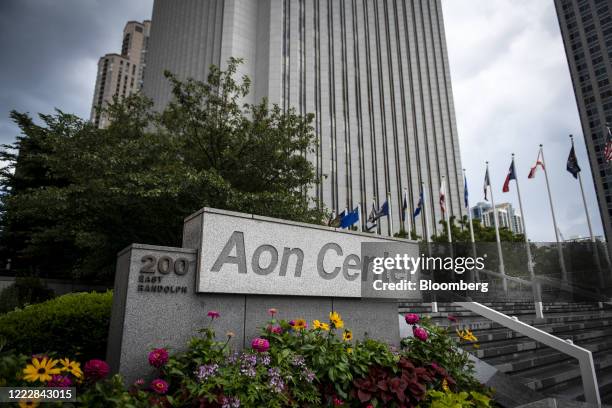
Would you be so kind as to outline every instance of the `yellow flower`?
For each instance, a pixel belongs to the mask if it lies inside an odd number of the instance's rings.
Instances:
[[[64,358],[59,360],[60,364],[62,364],[61,371],[67,371],[78,379],[82,378],[83,374],[82,369],[81,371],[80,363],[76,361],[71,361],[67,358]]]
[[[447,392],[451,391],[450,390],[448,386],[448,383],[446,379],[447,378],[443,379],[442,386],[443,391]]]
[[[325,323],[321,323],[321,329],[325,331],[329,331],[330,329],[330,328],[329,324]]]
[[[456,330],[457,333],[460,338],[466,341],[476,341],[479,339],[468,329],[464,329],[466,330]]]
[[[353,335],[351,331],[349,330],[345,330],[343,334],[343,340],[346,341],[351,341],[353,339]]]
[[[334,328],[342,328],[344,327],[344,323],[339,313],[335,312],[330,312],[329,317],[330,322],[332,323]]]
[[[295,330],[302,330],[307,328],[307,324],[305,320],[303,319],[296,319],[293,321],[293,325],[292,325]]]
[[[38,407],[40,403],[34,400],[21,400],[18,404],[19,408],[27,408]]]
[[[322,323],[318,320],[314,320],[313,323],[313,328],[316,329],[321,329],[322,327]]]
[[[23,371],[24,379],[29,382],[36,382],[34,381],[46,382],[51,380],[52,375],[60,373],[60,369],[55,367],[59,361],[55,360],[49,359],[45,357],[40,360],[37,358],[32,359],[32,363],[26,366]]]

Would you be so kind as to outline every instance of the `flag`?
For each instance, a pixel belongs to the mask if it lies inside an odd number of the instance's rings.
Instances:
[[[345,214],[340,223],[340,228],[347,228],[353,225],[359,221],[359,209],[357,206],[354,210]]]
[[[440,191],[440,195],[439,199],[441,211],[443,215],[443,217],[446,212],[445,193],[445,180],[443,180],[441,184]]]
[[[467,179],[464,175],[464,206],[465,208],[469,208],[469,199],[468,190]]]
[[[514,158],[512,161],[505,180],[502,191],[505,192],[503,193],[509,192],[509,186],[510,180],[516,180],[516,175],[514,163]]]
[[[381,207],[378,213],[378,218],[389,215],[389,208],[388,201],[385,201]]]
[[[544,164],[541,158],[542,151],[540,150],[538,154],[538,156],[535,165],[531,167],[531,169],[528,176],[530,179],[535,177],[535,175],[537,168],[538,165],[542,167],[543,170],[545,170]]]
[[[488,196],[487,198],[488,191],[487,193],[487,188],[490,187],[490,181],[489,176],[488,167],[487,167],[485,175],[484,184],[484,200],[487,201],[488,201]]]
[[[422,210],[424,202],[423,192],[421,189],[419,200],[413,214],[413,219],[417,217],[420,213]]]
[[[373,201],[371,211],[368,217],[366,224],[366,228],[368,231],[372,229],[373,228],[377,227],[378,214],[378,210],[375,205]]]
[[[408,191],[404,190],[404,194],[402,208],[402,221],[405,222],[406,218],[406,212],[408,207],[407,198],[407,192]]]
[[[609,124],[606,124],[607,132],[608,133],[607,140],[606,144],[604,148],[604,157],[606,161],[606,163],[609,163],[612,159],[612,132],[611,128]]]
[[[573,144],[572,146],[567,160],[567,164],[566,167],[567,171],[571,173],[573,177],[577,179],[578,178],[578,174],[581,170],[578,164],[576,155],[575,154],[575,150]]]

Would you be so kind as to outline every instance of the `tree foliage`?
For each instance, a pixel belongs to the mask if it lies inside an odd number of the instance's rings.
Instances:
[[[67,272],[73,276],[107,279],[111,277],[117,251],[133,242],[180,246],[183,218],[205,206],[258,214],[305,222],[320,223],[324,213],[304,194],[315,182],[315,172],[304,154],[314,148],[315,140],[310,116],[302,116],[267,103],[247,104],[242,102],[250,90],[249,78],[235,79],[239,59],[231,58],[225,71],[212,66],[207,81],[181,81],[168,72],[174,99],[163,112],[152,112],[152,101],[139,94],[112,102],[105,111],[111,123],[107,129],[98,129],[85,120],[58,110],[53,115],[39,115],[42,124],[37,124],[27,114],[12,112],[12,117],[23,133],[13,145],[5,146],[0,153],[0,159],[9,164],[2,170],[2,250],[16,268],[35,274],[57,276]]]

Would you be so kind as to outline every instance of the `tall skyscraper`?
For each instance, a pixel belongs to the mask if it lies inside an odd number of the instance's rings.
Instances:
[[[612,123],[612,85],[610,81],[612,77],[612,0],[555,0],[555,4],[573,84],[596,192],[605,233],[609,247],[612,240],[612,167],[603,157],[607,137],[606,122]]]
[[[381,205],[390,194],[394,233],[402,227],[400,214],[404,189],[408,192],[408,213],[412,213],[417,203],[422,181],[425,185],[426,213],[430,231],[442,231],[439,193],[442,177],[446,177],[448,189],[446,201],[449,212],[458,217],[463,216],[463,181],[441,6],[440,0],[180,0],[155,0],[144,93],[152,98],[157,109],[163,108],[171,99],[170,84],[162,75],[166,68],[181,78],[206,79],[209,64],[224,66],[229,57],[241,57],[245,59],[239,73],[248,75],[253,80],[248,102],[259,102],[263,97],[286,108],[292,106],[300,113],[315,113],[314,126],[319,144],[316,152],[310,156],[321,182],[311,195],[329,208],[338,211],[362,204],[367,215],[374,197]],[[417,218],[417,232],[423,236],[424,216]],[[382,221],[382,233],[387,231],[386,219]]]
[[[121,54],[111,53],[105,55],[99,59],[98,68],[90,119],[95,125],[102,128],[108,126],[108,120],[100,113],[98,108],[104,107],[115,97],[125,97],[140,90],[142,86],[150,25],[150,21],[146,20],[143,22],[129,21],[124,28]]]

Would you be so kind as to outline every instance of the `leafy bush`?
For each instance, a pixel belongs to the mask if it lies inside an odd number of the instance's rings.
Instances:
[[[24,306],[28,304],[39,303],[55,296],[53,290],[49,289],[43,284],[39,278],[33,277],[17,277],[15,282],[0,292],[0,313],[4,313]]]
[[[112,292],[102,293],[76,293],[64,295],[42,303],[28,306],[0,316],[0,334],[7,342],[5,348],[18,353],[29,354],[55,352],[61,354],[86,358],[105,356],[112,301]]]

